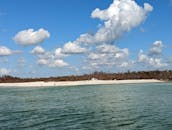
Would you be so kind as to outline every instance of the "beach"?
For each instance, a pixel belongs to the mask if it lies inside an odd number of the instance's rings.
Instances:
[[[140,80],[93,80],[77,81],[66,81],[52,82],[54,81],[48,82],[41,81],[37,82],[31,82],[15,83],[0,83],[0,87],[43,87],[60,86],[69,86],[86,85],[93,85],[114,84],[127,84],[148,83],[159,83],[164,82],[164,81],[153,79],[142,79]]]

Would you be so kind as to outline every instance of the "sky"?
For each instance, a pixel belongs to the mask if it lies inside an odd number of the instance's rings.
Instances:
[[[0,76],[9,75],[20,77],[44,77],[70,75],[77,75],[99,71],[114,73],[118,72],[135,71],[162,70],[168,70],[172,69],[172,30],[171,26],[172,20],[172,0],[90,0],[11,0],[0,0]]]

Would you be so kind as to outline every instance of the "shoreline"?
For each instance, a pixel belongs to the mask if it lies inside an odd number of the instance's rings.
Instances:
[[[104,83],[104,85],[108,84],[106,85],[115,84],[129,84],[146,83],[161,83],[166,81],[164,81],[153,79],[140,79],[138,80],[93,80],[77,81],[65,81],[53,82],[55,81],[47,82],[41,81],[35,82],[31,82],[15,83],[0,83],[0,87],[50,87],[67,86],[71,86],[88,85],[103,85]]]

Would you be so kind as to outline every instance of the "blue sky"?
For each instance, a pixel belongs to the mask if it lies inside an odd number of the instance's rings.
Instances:
[[[105,0],[72,0],[68,1],[62,0],[43,0],[24,0],[0,0],[0,75],[8,74],[21,77],[41,77],[67,75],[89,73],[96,71],[117,72],[147,70],[157,70],[172,69],[171,63],[172,61],[172,31],[171,27],[172,19],[172,1],[168,0],[163,1],[159,0]]]

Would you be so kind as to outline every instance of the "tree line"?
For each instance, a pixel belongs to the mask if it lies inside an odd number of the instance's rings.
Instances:
[[[153,79],[164,80],[171,81],[172,79],[172,70],[168,70],[162,71],[157,70],[153,71],[142,71],[134,72],[136,71],[130,72],[130,71],[122,73],[111,73],[99,72],[95,72],[91,74],[76,75],[64,76],[57,77],[39,78],[23,78],[15,77],[7,75],[3,76],[0,77],[0,83],[8,83],[25,82],[31,82],[42,81],[46,82],[53,81],[77,81],[86,80],[90,80],[94,78],[94,79],[103,80],[121,80],[138,79]]]

